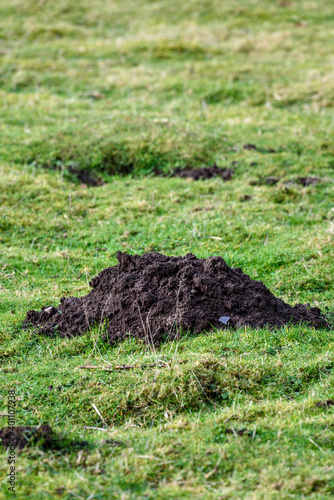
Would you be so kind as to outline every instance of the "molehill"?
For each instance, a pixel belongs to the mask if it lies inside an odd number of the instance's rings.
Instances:
[[[219,167],[214,163],[211,167],[193,168],[177,168],[173,171],[172,175],[166,175],[171,177],[190,178],[194,180],[206,179],[210,179],[214,177],[221,177],[224,181],[228,181],[232,179],[234,172],[231,168],[223,168]]]
[[[25,447],[38,446],[45,450],[59,450],[80,449],[88,447],[88,441],[75,441],[57,434],[48,424],[44,424],[39,427],[25,426],[17,426],[0,428],[0,444],[6,449],[9,447],[15,447],[19,450],[23,450]]]
[[[155,252],[146,253],[141,256],[117,252],[118,265],[104,269],[97,277],[91,280],[92,291],[83,297],[63,297],[58,307],[46,306],[39,312],[32,310],[27,313],[24,323],[24,327],[34,326],[41,334],[52,336],[57,335],[64,337],[79,335],[87,331],[93,326],[100,325],[103,338],[112,345],[121,340],[129,333],[148,342],[158,344],[165,340],[176,338],[188,331],[198,334],[216,328],[229,328],[249,326],[254,328],[271,327],[280,327],[288,323],[295,324],[303,322],[316,328],[328,326],[319,308],[298,304],[293,307],[271,293],[261,281],[253,280],[240,269],[229,267],[221,257],[210,257],[206,259],[200,259],[193,255],[169,257]]]

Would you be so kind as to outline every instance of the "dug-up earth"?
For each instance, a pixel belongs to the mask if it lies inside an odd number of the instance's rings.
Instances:
[[[210,179],[214,177],[220,177],[222,180],[227,181],[231,180],[234,172],[231,168],[223,168],[219,167],[214,163],[211,167],[193,168],[178,168],[174,170],[171,176],[172,177],[189,178],[195,180],[206,179]]]
[[[9,447],[15,447],[20,451],[27,447],[38,446],[45,450],[61,450],[70,447],[79,449],[83,447],[87,447],[88,443],[85,441],[72,441],[59,435],[53,430],[49,424],[44,424],[39,427],[27,426],[5,427],[0,429],[0,444],[6,449]]]
[[[293,307],[271,293],[261,281],[253,280],[240,269],[229,267],[222,257],[212,257],[201,259],[192,254],[170,257],[154,252],[138,255],[117,252],[118,264],[104,270],[90,282],[93,291],[82,297],[63,297],[58,307],[47,305],[39,312],[32,310],[28,311],[24,323],[25,327],[33,326],[42,334],[51,336],[58,335],[65,337],[78,335],[87,331],[93,326],[100,325],[104,339],[112,345],[121,340],[129,333],[150,343],[158,344],[165,340],[175,338],[188,331],[198,334],[217,328],[230,328],[248,326],[255,328],[270,327],[280,327],[285,324],[295,324],[303,322],[316,328],[327,326],[319,308],[301,304],[297,304]]]

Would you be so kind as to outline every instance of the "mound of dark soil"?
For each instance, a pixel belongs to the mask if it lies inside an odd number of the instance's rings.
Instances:
[[[232,176],[234,172],[231,168],[223,168],[219,167],[215,164],[209,167],[197,168],[188,168],[184,169],[178,168],[173,171],[171,177],[190,178],[194,180],[205,179],[209,179],[215,177],[221,177],[225,181],[231,180]]]
[[[252,144],[244,144],[243,147],[243,149],[248,150],[256,150],[258,149],[256,145]]]
[[[103,325],[104,339],[113,344],[122,339],[129,333],[150,342],[158,343],[165,339],[177,337],[181,331],[202,332],[213,328],[250,326],[257,328],[267,325],[279,327],[290,322],[294,324],[302,321],[317,328],[327,326],[319,308],[312,308],[299,304],[292,307],[273,295],[261,282],[253,280],[240,269],[229,267],[221,257],[211,257],[207,259],[198,259],[195,255],[189,254],[184,257],[168,257],[155,252],[148,253],[141,256],[117,252],[118,264],[104,270],[89,283],[93,289],[88,295],[78,298],[74,297],[62,298],[59,307],[45,307],[39,312],[32,310],[27,313],[24,323],[24,327],[33,326],[46,335],[74,336],[87,331],[94,325]]]
[[[38,428],[27,426],[9,427],[5,427],[0,430],[0,440],[5,448],[12,446],[17,448],[20,450],[30,444],[41,442],[48,448],[53,447],[55,440],[55,434],[51,427],[47,424]]]
[[[315,185],[319,183],[320,181],[320,179],[316,177],[300,177],[295,180],[298,182],[298,183],[306,187],[306,186]]]
[[[71,166],[69,169],[70,173],[74,175],[80,182],[92,187],[96,187],[104,185],[104,181],[93,173],[87,170],[79,169],[76,168]]]
[[[334,400],[332,399],[331,399],[324,401],[320,401],[314,404],[318,407],[323,408],[328,408],[332,406],[334,406]]]
[[[85,441],[72,441],[59,437],[48,424],[46,424],[39,427],[39,428],[27,426],[5,427],[0,429],[0,443],[6,448],[10,447],[20,449],[34,445],[38,445],[45,450],[49,449],[52,450],[60,450],[64,448],[79,448],[87,446],[89,444]]]
[[[270,154],[278,152],[275,149],[271,148],[265,148],[257,147],[256,145],[252,144],[244,144],[243,147],[243,149],[248,150],[252,150],[257,151],[261,153],[270,153]]]
[[[278,183],[280,179],[279,178],[270,176],[271,177],[261,178],[257,180],[252,180],[250,181],[250,185],[257,186],[264,186],[262,185],[274,186]]]

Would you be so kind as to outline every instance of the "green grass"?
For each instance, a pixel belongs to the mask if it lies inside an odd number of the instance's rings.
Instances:
[[[321,307],[333,322],[334,156],[333,139],[334,75],[332,65],[333,7],[330,2],[311,1],[273,2],[266,0],[186,2],[161,0],[117,1],[26,1],[0,2],[0,131],[2,142],[0,153],[0,423],[7,426],[7,390],[17,388],[17,425],[38,425],[47,421],[59,434],[89,443],[81,450],[70,446],[65,453],[36,446],[17,455],[17,497],[36,499],[246,499],[328,499],[334,495],[333,440],[333,407],[316,404],[334,398],[334,331],[295,326],[276,331],[258,330],[215,331],[196,337],[187,335],[178,343],[168,343],[155,350],[130,338],[114,348],[102,343],[97,330],[73,339],[46,338],[20,328],[28,309],[57,304],[62,296],[86,294],[89,280],[107,266],[116,264],[116,250],[138,253],[154,250],[173,256],[193,252],[199,257],[222,255],[229,265],[241,268],[289,303],[302,302]],[[154,176],[156,170],[167,172],[176,167],[209,165],[213,162],[236,170],[232,180],[224,183],[219,179],[198,182]],[[166,367],[112,372],[77,369],[78,365],[147,364],[165,361]],[[69,168],[89,169],[107,182],[93,189],[77,182]],[[9,472],[4,449],[0,459],[0,497],[11,498],[4,477]],[[302,187],[295,179],[309,174],[322,179],[316,186]],[[92,405],[96,406],[111,429],[107,432],[84,429],[103,425]],[[268,175],[280,178],[275,186],[266,185]],[[242,148],[248,143],[257,145],[257,151]],[[123,442],[119,447],[104,441],[109,439]]]

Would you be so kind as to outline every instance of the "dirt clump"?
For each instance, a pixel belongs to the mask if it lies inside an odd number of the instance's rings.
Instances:
[[[69,168],[69,172],[73,175],[82,183],[88,186],[95,187],[101,186],[104,185],[104,181],[99,177],[94,174],[96,173],[90,172],[89,170],[79,169],[75,168],[77,167],[70,166]]]
[[[270,186],[275,186],[280,180],[279,178],[271,176],[263,178],[259,178],[256,180],[251,180],[249,184],[253,186],[261,186],[265,185]]]
[[[320,182],[320,178],[314,177],[300,177],[296,179],[296,182],[300,184],[305,187],[318,184]]]
[[[242,202],[250,201],[253,197],[249,195],[243,195],[238,199]]]
[[[175,169],[170,177],[190,178],[194,180],[209,179],[215,177],[219,177],[226,181],[231,180],[234,172],[231,168],[223,168],[219,167],[215,164],[209,167],[195,168],[187,168],[183,169],[179,168]]]
[[[94,326],[99,325],[104,339],[112,345],[131,334],[148,342],[158,344],[165,340],[174,338],[187,331],[197,334],[214,328],[241,327],[247,326],[258,328],[266,326],[279,327],[290,322],[294,324],[304,322],[317,328],[328,326],[319,308],[298,304],[293,307],[273,295],[262,282],[253,280],[240,269],[229,267],[221,257],[212,257],[201,259],[190,253],[185,256],[170,257],[154,252],[147,253],[140,256],[117,252],[118,265],[104,269],[97,277],[91,280],[92,291],[83,297],[63,297],[58,307],[46,306],[39,312],[32,310],[28,312],[24,321],[24,327],[34,326],[42,335],[69,337],[84,333]]]
[[[37,428],[30,426],[21,426],[5,427],[0,429],[0,443],[5,448],[11,447],[20,450],[31,446],[36,445],[45,450],[57,450],[73,448],[72,449],[87,447],[88,443],[85,441],[72,441],[67,438],[63,438],[56,433],[47,423]]]
[[[258,149],[256,145],[252,144],[244,144],[243,147],[243,149],[248,150],[256,150]]]
[[[317,407],[322,408],[328,408],[332,406],[334,406],[334,401],[333,399],[329,399],[325,401],[320,401],[315,404]]]
[[[243,147],[244,150],[250,150],[257,151],[261,153],[267,153],[272,154],[277,152],[275,149],[271,148],[267,148],[257,147],[256,145],[252,144],[244,144]]]
[[[35,444],[40,442],[47,448],[52,448],[54,444],[55,440],[55,434],[51,427],[47,423],[37,428],[28,426],[6,427],[0,429],[0,440],[5,448],[10,446],[15,447],[21,450],[28,445]]]
[[[269,185],[276,185],[279,181],[279,179],[275,177],[267,177],[265,181],[266,184]]]

